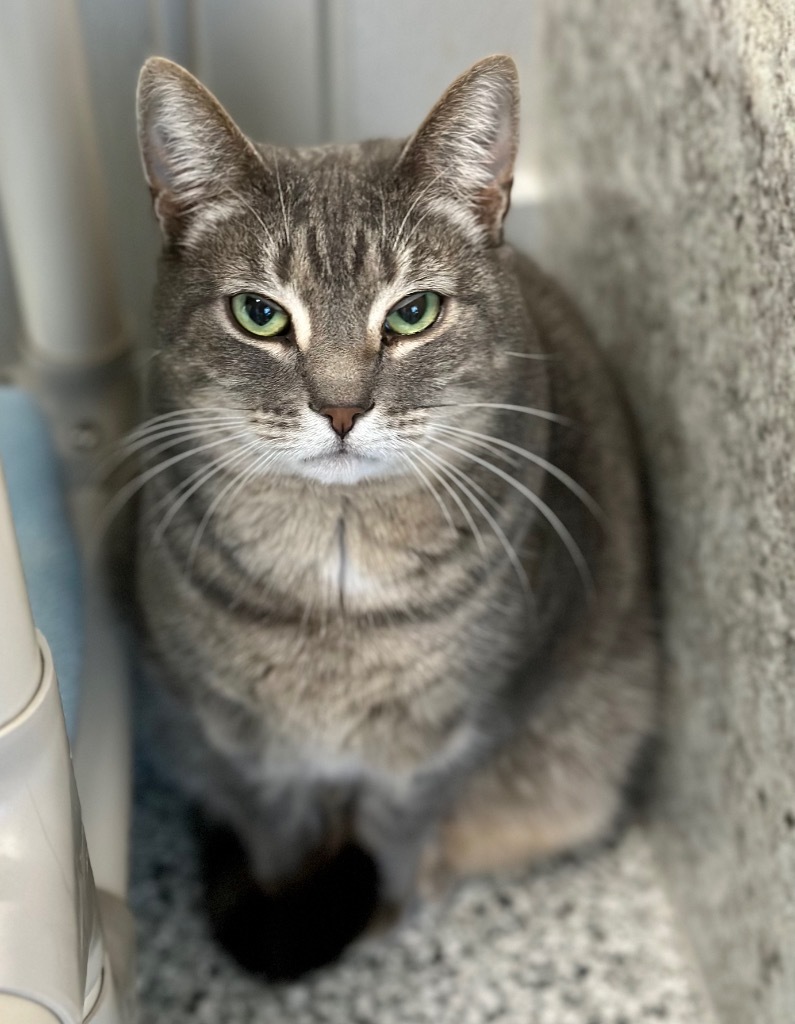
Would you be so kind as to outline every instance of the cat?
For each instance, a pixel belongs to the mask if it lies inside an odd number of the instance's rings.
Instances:
[[[153,305],[157,347],[148,384],[149,418],[133,437],[146,465],[139,529],[137,599],[154,680],[148,703],[155,745],[202,812],[209,905],[217,933],[242,964],[269,977],[288,977],[332,959],[369,924],[398,917],[421,892],[439,891],[454,878],[546,858],[604,837],[615,827],[654,729],[658,696],[658,647],[654,636],[646,519],[632,432],[622,402],[576,310],[554,281],[502,240],[518,140],[518,78],[511,58],[492,55],[454,81],[411,139],[291,149],[251,142],[194,76],[163,58],[151,58],[141,72],[137,108],[143,165],[164,241]]]

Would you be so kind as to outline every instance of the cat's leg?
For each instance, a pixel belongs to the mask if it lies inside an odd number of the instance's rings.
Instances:
[[[216,793],[214,803],[221,813],[218,817],[233,828],[247,854],[252,875],[263,889],[275,891],[311,873],[315,866],[333,857],[344,844],[349,813],[345,794],[327,790],[307,779],[296,777],[291,779],[271,780],[259,786],[238,785],[236,793],[227,779],[222,799]]]
[[[651,658],[636,660],[624,678],[588,675],[534,710],[522,728],[494,758],[477,770],[463,787],[423,854],[420,884],[425,893],[439,892],[455,877],[513,867],[548,858],[605,837],[618,824],[627,794],[643,766],[656,706],[655,673]]]
[[[259,792],[247,810],[243,802],[223,816],[228,825],[210,824],[204,829],[203,864],[208,910],[216,937],[245,968],[272,979],[289,979],[334,960],[344,948],[364,931],[375,912],[377,900],[377,871],[371,857],[350,841],[346,816],[347,795],[328,792],[302,779]]]
[[[379,898],[384,907],[391,911],[397,911],[405,906],[411,899],[419,863],[427,832],[426,822],[417,819],[410,809],[385,796],[383,792],[369,791],[363,797],[356,829],[357,840],[371,853],[377,865],[379,874]]]
[[[379,922],[391,923],[416,904],[417,880],[425,852],[439,822],[442,808],[449,803],[449,792],[454,779],[441,775],[437,778],[423,777],[406,782],[405,786],[390,788],[381,781],[364,782],[358,799],[354,827],[355,838],[373,857],[378,869],[379,883]]]
[[[232,743],[228,740],[236,720],[216,697],[209,726],[200,729],[197,720],[161,694],[156,711],[154,701],[149,716],[151,744],[166,753],[172,775],[177,776],[199,809],[195,816],[207,911],[215,937],[246,969],[273,979],[292,978],[332,960],[365,929],[375,910],[377,898],[377,873],[371,858],[349,841],[352,795],[342,787],[323,786],[301,769],[300,759],[284,757],[266,766],[257,761],[255,744]]]
[[[449,814],[443,820],[423,853],[420,886],[426,895],[440,892],[456,877],[508,868],[545,859],[605,835],[617,818],[621,802],[619,787],[597,784],[574,766],[557,759],[557,773],[568,777],[567,783],[540,772],[532,782],[527,776],[516,777],[513,771],[523,772],[529,766],[506,753],[471,780]]]
[[[147,686],[140,714],[147,747],[164,773],[177,781],[200,809],[204,824],[199,839],[229,831],[235,834],[239,857],[245,856],[248,871],[263,889],[274,891],[308,874],[314,866],[330,858],[341,848],[350,829],[352,794],[339,787],[323,785],[309,777],[299,753],[278,744],[274,737],[260,738],[261,723],[244,714],[238,705],[216,692],[202,693],[201,717],[164,686]],[[264,748],[272,752],[267,764],[261,759]],[[149,680],[142,679],[142,690]]]

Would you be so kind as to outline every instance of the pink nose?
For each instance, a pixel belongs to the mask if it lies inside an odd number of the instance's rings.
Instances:
[[[334,430],[342,439],[352,428],[356,419],[367,411],[365,408],[353,406],[341,406],[339,407],[324,407],[319,410],[320,414],[325,416],[329,419]]]

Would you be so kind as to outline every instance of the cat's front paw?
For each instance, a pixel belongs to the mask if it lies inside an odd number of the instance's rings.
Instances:
[[[378,878],[376,866],[364,851],[352,844],[346,844],[299,876],[265,888],[255,878],[243,847],[236,835],[226,826],[199,822],[206,901],[212,927],[217,939],[244,969],[273,981],[291,980],[335,960],[370,927],[378,908]]]

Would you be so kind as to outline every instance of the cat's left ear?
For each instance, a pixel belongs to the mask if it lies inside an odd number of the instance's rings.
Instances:
[[[495,244],[501,241],[503,221],[509,206],[514,164],[518,146],[519,92],[518,75],[514,61],[506,55],[496,55],[480,61],[451,85],[407,144],[400,159],[400,166],[414,175],[431,198],[465,211]]]

